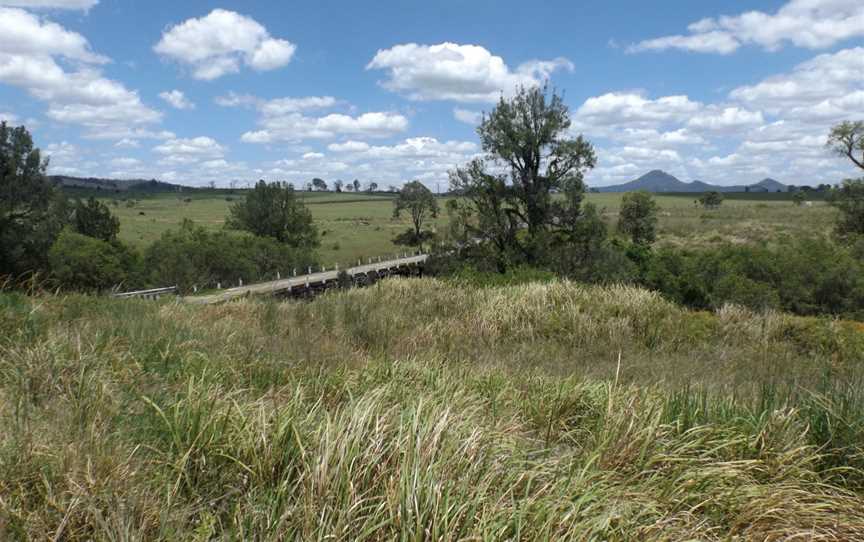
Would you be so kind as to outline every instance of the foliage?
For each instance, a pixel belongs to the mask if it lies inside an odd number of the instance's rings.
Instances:
[[[64,290],[96,291],[108,289],[122,285],[129,286],[128,279],[136,273],[137,260],[121,245],[76,232],[67,228],[63,230],[49,251],[49,258],[51,275]]]
[[[842,239],[848,239],[858,236],[864,235],[864,178],[859,179],[845,179],[841,186],[832,190],[828,198],[829,203],[840,211],[835,227],[836,234]]]
[[[71,221],[75,231],[81,234],[108,242],[116,240],[120,227],[119,219],[114,216],[106,205],[90,196],[85,203],[79,200],[74,204]]]
[[[370,182],[368,185],[368,190],[366,190],[370,193],[375,193],[378,189],[378,184],[375,182]]]
[[[327,189],[327,182],[320,178],[313,178],[312,183],[312,187],[317,190],[322,191],[326,191]]]
[[[617,227],[619,232],[630,237],[632,243],[640,245],[651,245],[656,239],[657,215],[657,205],[652,195],[647,192],[632,192],[624,195],[622,200]]]
[[[311,214],[303,203],[296,195],[293,189],[278,182],[268,184],[262,180],[255,185],[254,189],[248,192],[244,200],[236,202],[231,206],[226,224],[230,228],[248,231],[259,237],[269,237],[294,248],[309,249],[318,246],[318,233]]]
[[[310,250],[302,247],[296,248],[267,237],[253,237],[237,235],[223,231],[209,231],[186,220],[178,230],[165,232],[160,239],[152,244],[145,253],[145,264],[151,275],[150,282],[156,285],[176,285],[186,293],[194,287],[214,287],[220,282],[224,287],[237,284],[240,278],[247,283],[274,279],[277,271],[285,275],[295,268],[301,269],[314,263],[314,257]]]
[[[793,204],[800,207],[806,200],[806,196],[804,192],[802,191],[797,191],[793,194],[792,198],[793,200]]]
[[[722,193],[715,191],[709,191],[698,198],[698,202],[703,208],[708,209],[716,209],[720,207],[724,199],[724,197]]]
[[[398,219],[404,211],[409,213],[412,222],[414,238],[419,246],[424,233],[422,230],[425,220],[437,217],[438,211],[438,203],[433,193],[419,181],[412,181],[405,184],[399,192],[393,203],[394,204],[393,217]]]
[[[474,160],[464,167],[450,173],[451,190],[466,198],[464,215],[474,215],[474,222],[465,221],[480,237],[489,239],[498,253],[499,265],[517,253],[529,263],[536,263],[548,244],[555,242],[550,236],[571,233],[579,218],[584,190],[583,174],[595,165],[596,159],[592,146],[581,136],[569,138],[570,119],[568,109],[559,95],[544,88],[522,88],[511,98],[502,97],[490,114],[484,117],[477,130],[486,158]],[[502,169],[507,173],[489,173],[486,166]],[[559,200],[552,198],[557,191],[565,197]],[[524,235],[516,234],[524,228]]]
[[[847,157],[853,164],[864,170],[864,121],[845,121],[832,127],[826,144],[832,150],[839,155]]]
[[[48,161],[42,159],[39,149],[34,147],[31,135],[25,127],[9,127],[4,120],[0,125],[0,276],[8,275],[17,276],[37,272],[46,268],[48,251],[65,223],[65,198],[55,191],[45,176]]]

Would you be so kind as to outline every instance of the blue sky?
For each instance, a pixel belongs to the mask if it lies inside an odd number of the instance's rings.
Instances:
[[[573,133],[583,133],[597,146],[598,167],[587,176],[592,186],[626,182],[651,169],[663,169],[683,179],[732,184],[755,182],[768,176],[793,185],[838,181],[856,171],[823,148],[826,132],[836,121],[864,118],[864,4],[859,0],[592,2],[437,1],[315,2],[137,2],[117,0],[0,0],[0,118],[28,126],[51,161],[51,173],[120,178],[153,178],[193,185],[248,183],[260,178],[304,183],[313,178],[373,181],[384,187],[418,178],[432,187],[446,185],[447,171],[481,153],[474,130],[479,113],[490,110],[499,94],[547,80],[564,94],[573,117]]]

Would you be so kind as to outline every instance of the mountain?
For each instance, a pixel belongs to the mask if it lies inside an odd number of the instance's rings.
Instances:
[[[155,180],[156,179],[147,180],[141,179],[121,180],[87,177],[89,178],[76,177],[61,175],[55,175],[53,176],[48,176],[49,181],[65,189],[86,189],[115,192],[133,191],[140,192],[179,192],[185,189],[190,190],[191,188]]]
[[[751,185],[720,186],[697,180],[689,183],[681,181],[675,177],[661,170],[653,170],[632,181],[623,184],[595,188],[600,192],[628,192],[641,190],[656,193],[701,193],[710,191],[727,192],[766,192],[789,191],[787,186],[771,178],[764,179],[758,183]]]

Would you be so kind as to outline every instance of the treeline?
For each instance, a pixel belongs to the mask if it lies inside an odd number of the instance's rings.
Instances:
[[[70,200],[46,178],[47,160],[43,160],[25,127],[10,127],[0,122],[0,284],[29,284],[66,290],[97,291],[177,285],[184,293],[195,288],[236,285],[240,279],[249,282],[273,278],[278,271],[285,272],[315,264],[318,234],[309,212],[291,188],[278,183],[268,185],[261,181],[245,198],[232,206],[225,230],[209,231],[186,220],[174,230],[169,230],[142,252],[121,242],[118,238],[120,223],[107,206],[94,198]]]
[[[611,233],[595,206],[583,201],[585,192],[583,174],[597,163],[592,145],[580,136],[571,138],[569,112],[559,96],[544,89],[523,89],[511,99],[503,98],[477,128],[485,155],[450,173],[450,189],[461,197],[447,202],[451,228],[439,241],[437,253],[430,263],[430,271],[482,281],[485,274],[492,284],[499,284],[503,275],[513,280],[545,273],[591,283],[632,283],[660,291],[668,298],[697,309],[717,309],[730,302],[759,310],[771,308],[807,315],[828,314],[864,320],[864,179],[848,180],[829,194],[828,201],[840,211],[834,235],[801,239],[783,238],[761,245],[726,245],[719,248],[656,248],[657,205],[649,193],[625,193],[616,231]],[[845,122],[835,127],[829,136],[829,146],[864,169],[864,122]],[[707,193],[697,201],[710,212],[722,206],[722,193]],[[416,231],[412,237],[423,240],[423,232]],[[793,201],[800,206],[802,196]]]

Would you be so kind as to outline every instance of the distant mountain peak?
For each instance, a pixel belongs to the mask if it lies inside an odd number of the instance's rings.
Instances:
[[[597,188],[602,192],[616,192],[645,191],[658,193],[669,192],[688,193],[713,191],[730,192],[746,192],[753,188],[759,188],[759,191],[765,192],[788,191],[787,186],[771,178],[766,178],[758,183],[750,185],[720,186],[697,180],[689,183],[681,181],[672,175],[660,169],[654,169],[634,180],[623,184]]]

